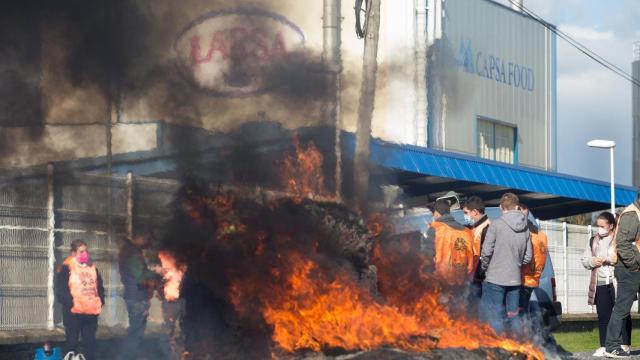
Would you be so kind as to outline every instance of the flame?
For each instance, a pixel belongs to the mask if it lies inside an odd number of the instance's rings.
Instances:
[[[305,350],[322,351],[337,349],[352,351],[391,347],[411,352],[421,352],[439,348],[464,348],[470,350],[495,347],[524,355],[531,359],[544,359],[543,355],[533,344],[523,343],[495,334],[491,327],[466,314],[463,307],[456,307],[447,285],[432,274],[433,262],[419,254],[409,236],[387,242],[393,229],[383,214],[374,214],[367,219],[368,234],[376,238],[377,242],[371,253],[372,263],[377,268],[378,294],[372,290],[367,278],[360,275],[348,261],[338,260],[322,252],[320,235],[306,232],[307,238],[296,238],[299,225],[281,218],[289,213],[270,213],[284,202],[291,212],[300,211],[286,201],[304,205],[304,198],[325,194],[321,169],[323,157],[312,142],[304,149],[294,136],[295,156],[286,157],[283,163],[283,181],[292,198],[281,200],[264,200],[259,209],[243,207],[242,201],[236,202],[232,194],[219,190],[214,195],[191,198],[192,205],[185,208],[189,217],[197,224],[210,221],[215,231],[208,240],[207,249],[225,255],[214,258],[222,265],[217,268],[225,280],[228,299],[238,317],[252,324],[257,319],[269,327],[274,345],[279,349],[292,353]],[[184,270],[176,265],[175,257],[165,252],[160,258],[167,269],[165,294],[175,300],[179,295],[179,284]]]
[[[440,292],[436,290],[414,296],[416,303],[397,305],[394,301],[382,302],[374,298],[345,272],[340,272],[330,280],[315,262],[299,254],[291,254],[288,260],[295,264],[285,288],[272,293],[273,297],[266,300],[263,315],[267,323],[273,327],[273,340],[282,348],[290,352],[305,350],[321,351],[336,348],[348,350],[370,350],[386,346],[413,352],[422,352],[430,349],[455,347],[473,350],[482,347],[496,347],[526,355],[530,359],[544,359],[543,355],[531,344],[523,344],[497,336],[489,326],[463,317],[454,319],[439,302]]]
[[[185,270],[186,270],[184,266],[178,266],[175,258],[173,254],[167,251],[160,251],[158,255],[163,272],[164,286],[164,296],[167,301],[177,301],[180,296],[180,286]]]
[[[433,333],[419,323],[419,319],[399,312],[397,308],[376,302],[369,293],[355,286],[347,274],[341,271],[334,280],[326,279],[316,263],[299,255],[292,255],[289,259],[296,264],[294,271],[289,277],[286,289],[267,301],[263,312],[266,322],[274,327],[273,339],[280,347],[291,352],[303,349],[318,351],[334,348],[369,350],[383,346],[392,345],[407,350],[419,350],[434,347]]]
[[[328,195],[324,188],[324,177],[322,172],[323,156],[311,140],[305,149],[301,146],[297,135],[294,135],[292,140],[295,147],[295,156],[286,156],[283,163],[283,181],[285,188],[289,193],[299,197],[310,197],[314,195]]]

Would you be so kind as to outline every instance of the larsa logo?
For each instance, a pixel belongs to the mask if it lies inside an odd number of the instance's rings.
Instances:
[[[269,90],[269,85],[265,81],[265,71],[276,62],[282,60],[285,55],[304,48],[305,38],[299,27],[282,16],[259,9],[231,9],[206,14],[189,23],[176,39],[174,46],[183,74],[200,88],[214,95],[237,97],[255,95]]]

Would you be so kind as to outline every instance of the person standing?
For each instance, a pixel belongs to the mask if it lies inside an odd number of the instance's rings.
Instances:
[[[503,213],[499,219],[493,221],[489,227],[481,251],[481,269],[487,273],[483,283],[480,310],[480,316],[482,320],[490,324],[495,331],[499,334],[505,330],[505,326],[515,332],[519,332],[520,328],[518,323],[520,290],[522,284],[521,267],[532,260],[532,248],[527,220],[524,214],[518,210],[519,199],[514,193],[505,193],[500,200],[500,207]]]
[[[470,301],[474,304],[481,298],[482,292],[482,283],[485,277],[485,273],[481,270],[480,261],[480,252],[489,226],[491,222],[485,212],[485,206],[482,200],[477,196],[471,196],[465,203],[463,209],[465,220],[469,225],[473,234],[473,239],[474,267],[473,278],[471,284],[471,297]]]
[[[540,286],[540,279],[546,265],[548,240],[546,234],[538,228],[537,224],[534,224],[529,218],[529,208],[524,204],[520,203],[518,208],[522,211],[526,218],[530,234],[530,240],[532,248],[532,257],[530,262],[522,266],[521,270],[522,276],[522,287],[520,293],[519,309],[522,317],[528,320],[531,326],[526,328],[532,331],[532,335],[541,328],[541,319],[530,311],[529,303],[534,290]]]
[[[121,345],[119,353],[122,360],[136,359],[137,350],[143,339],[150,308],[150,300],[159,281],[159,275],[150,269],[144,256],[143,251],[149,244],[151,240],[151,232],[145,228],[140,228],[132,238],[124,243],[120,250],[119,257],[119,268],[121,280],[124,287],[124,298],[128,314],[129,324],[126,337]]]
[[[605,345],[608,325],[615,302],[617,281],[614,276],[615,252],[614,236],[615,222],[614,216],[609,212],[603,212],[598,217],[596,221],[596,227],[597,231],[595,235],[591,237],[589,243],[583,253],[582,258],[582,263],[585,268],[591,272],[588,295],[588,305],[596,305],[599,327],[599,335],[600,347],[594,352],[593,356],[598,357],[604,356],[606,350]],[[630,315],[625,322],[625,330],[623,334],[623,346],[624,350],[629,350],[625,347],[630,344],[631,320]]]
[[[624,328],[637,292],[640,288],[640,253],[637,246],[640,240],[640,193],[635,201],[626,208],[620,217],[614,238],[617,258],[614,273],[617,283],[617,295],[607,329],[607,335],[605,343],[606,349],[605,356],[617,358],[630,356],[629,351],[622,347],[623,343]]]
[[[98,317],[104,304],[104,289],[102,279],[96,267],[90,260],[87,245],[83,240],[74,240],[71,244],[71,252],[57,272],[55,282],[55,294],[62,307],[63,322],[66,336],[65,353],[78,354],[80,336],[82,339],[82,353],[87,360],[95,360],[95,348]]]
[[[434,219],[427,234],[428,243],[433,243],[434,252],[433,257],[435,265],[435,275],[449,284],[456,286],[462,286],[468,281],[474,268],[472,242],[473,244],[473,237],[470,230],[456,221],[450,213],[450,204],[448,200],[440,199],[435,202],[433,215]]]

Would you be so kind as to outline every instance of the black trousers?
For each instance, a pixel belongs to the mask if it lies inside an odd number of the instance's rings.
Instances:
[[[630,311],[633,303],[640,288],[640,272],[632,272],[623,266],[615,266],[615,276],[618,282],[617,287],[618,293],[607,325],[605,346],[609,352],[623,344],[628,343],[627,339],[631,338],[631,328]]]
[[[610,283],[609,285],[601,285],[596,287],[595,299],[599,325],[599,330],[600,346],[604,348],[607,334],[607,328],[615,302],[615,287]],[[623,344],[628,345],[630,344],[631,329],[631,317],[629,315],[625,321],[622,336],[622,340]]]
[[[71,313],[70,309],[63,309],[63,322],[65,329],[66,338],[65,353],[72,351],[76,353],[80,352],[85,356],[87,360],[95,360],[96,338],[98,319],[98,315],[84,315]],[[82,351],[80,351],[79,343],[80,337],[82,340]]]

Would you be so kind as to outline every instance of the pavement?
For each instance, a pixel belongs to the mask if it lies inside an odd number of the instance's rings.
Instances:
[[[595,350],[590,352],[574,353],[571,358],[574,359],[578,359],[583,360],[590,359],[594,360],[599,359],[609,359],[605,357],[593,357],[592,355]],[[640,359],[640,348],[636,348],[631,350],[631,356],[627,359]]]

